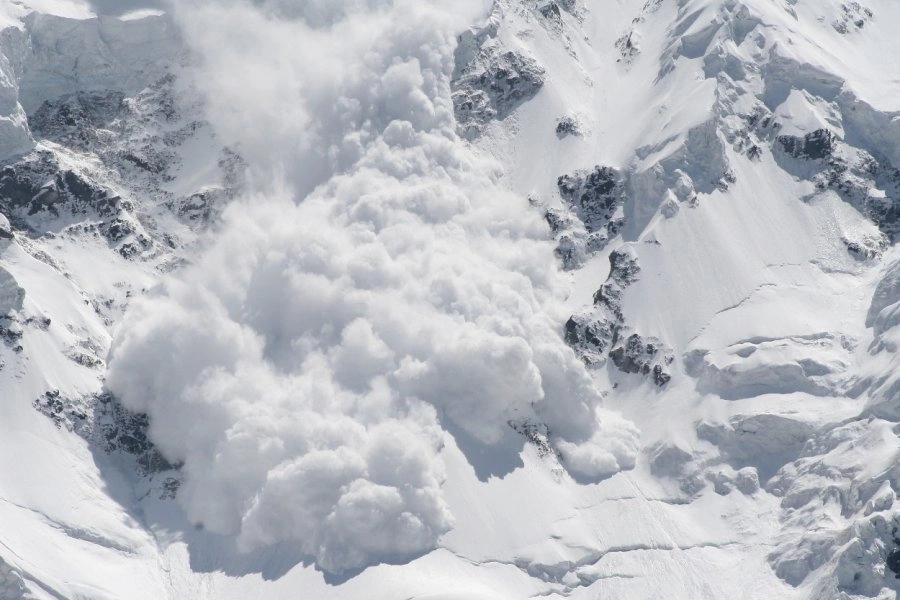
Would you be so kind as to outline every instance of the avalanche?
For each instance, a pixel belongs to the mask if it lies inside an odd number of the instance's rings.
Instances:
[[[899,5],[889,0],[513,0],[433,2],[191,0],[161,10],[147,3],[118,19],[76,0],[37,0],[0,6],[0,448],[0,598],[648,598],[897,598],[900,548],[897,341],[900,173]]]

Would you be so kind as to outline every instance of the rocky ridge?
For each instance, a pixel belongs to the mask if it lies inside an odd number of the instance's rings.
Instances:
[[[176,75],[178,46],[166,32],[169,22],[153,16],[143,23],[101,19],[71,20],[32,13],[23,26],[3,29],[4,57],[20,57],[5,83],[14,103],[13,114],[23,116],[19,130],[4,134],[22,142],[7,141],[0,166],[0,253],[5,261],[42,263],[52,292],[42,291],[0,266],[0,373],[13,375],[4,394],[31,395],[33,407],[59,427],[84,438],[96,451],[120,455],[165,496],[173,497],[179,477],[146,438],[147,416],[129,414],[102,387],[111,328],[117,323],[130,298],[159,276],[183,262],[188,251],[242,184],[243,165],[239,156],[216,142],[196,93],[184,92]],[[99,35],[101,48],[112,62],[67,64],[67,48],[46,46],[60,27],[84,34],[67,42],[73,49]],[[32,388],[24,376],[55,360],[59,378],[85,381],[80,386],[56,388],[52,377]],[[136,36],[145,43],[144,66],[122,64],[132,52],[127,38]],[[57,312],[45,300],[46,293],[57,293],[60,304],[83,305],[85,310]],[[146,40],[165,36],[159,51],[146,52]],[[100,265],[110,280],[98,275],[94,265]],[[74,77],[64,76],[68,67],[77,73]],[[47,339],[59,348],[48,352]],[[64,73],[58,81],[46,73]]]

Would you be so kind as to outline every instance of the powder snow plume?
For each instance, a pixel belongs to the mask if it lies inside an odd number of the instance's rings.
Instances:
[[[386,560],[404,560],[431,549],[454,522],[440,490],[446,474],[439,454],[451,428],[490,448],[510,432],[510,423],[546,423],[564,465],[581,478],[600,478],[634,466],[638,433],[631,424],[600,409],[601,397],[584,366],[562,340],[562,279],[542,216],[496,182],[492,165],[475,156],[456,135],[450,92],[456,35],[487,10],[479,1],[319,0],[299,3],[186,3],[175,15],[197,57],[196,76],[208,98],[208,116],[224,141],[238,149],[250,164],[252,192],[232,205],[196,262],[132,305],[118,333],[111,354],[108,387],[131,409],[150,414],[152,439],[170,460],[182,462],[186,481],[178,497],[191,520],[214,532],[234,536],[247,551],[284,541],[298,544],[325,571],[342,572]]]

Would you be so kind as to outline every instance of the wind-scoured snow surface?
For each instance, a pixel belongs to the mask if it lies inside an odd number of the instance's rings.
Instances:
[[[600,395],[583,364],[561,338],[565,289],[541,214],[494,182],[490,163],[476,158],[456,136],[450,90],[456,32],[478,16],[479,4],[408,2],[339,2],[253,6],[212,4],[178,11],[190,40],[197,45],[218,131],[250,162],[258,192],[228,208],[212,246],[158,292],[132,303],[111,350],[108,387],[129,408],[150,415],[150,435],[170,462],[184,462],[185,484],[178,495],[190,518],[214,532],[237,535],[242,548],[251,549],[281,541],[295,541],[325,569],[338,572],[429,550],[454,522],[443,496],[442,423],[492,447],[508,437],[512,424],[544,423],[551,429],[574,470],[590,478],[609,476],[635,462],[634,428],[601,431]]]

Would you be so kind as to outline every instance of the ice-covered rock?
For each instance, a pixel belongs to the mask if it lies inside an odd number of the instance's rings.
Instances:
[[[834,151],[836,138],[832,132],[826,129],[820,129],[809,133],[801,138],[796,136],[782,135],[777,138],[778,143],[781,145],[784,151],[795,158],[813,160],[819,160],[828,158]]]
[[[20,570],[0,559],[0,597],[11,600],[28,599],[32,597],[25,585],[24,579]]]
[[[639,374],[648,377],[658,386],[663,386],[671,380],[670,366],[674,360],[672,350],[656,337],[644,337],[630,329],[624,319],[622,299],[625,289],[637,280],[641,269],[632,248],[626,246],[609,253],[610,271],[607,280],[594,295],[594,307],[570,316],[565,326],[565,340],[588,365],[597,367],[605,363],[608,356],[617,369],[625,373]]]
[[[689,129],[677,149],[669,152],[672,140],[656,145],[649,145],[636,149],[636,155],[639,161],[635,170],[628,179],[628,191],[629,201],[625,206],[625,217],[628,231],[633,235],[643,230],[671,197],[667,192],[671,191],[679,202],[685,202],[695,206],[698,200],[698,194],[709,194],[716,190],[724,190],[735,181],[727,156],[726,147],[715,118]]]
[[[866,326],[873,326],[877,317],[888,307],[900,301],[900,260],[890,265],[883,276],[879,281],[873,293],[866,316]]]
[[[592,171],[575,173],[561,176],[557,179],[557,185],[561,197],[572,209],[584,225],[589,234],[606,233],[606,239],[610,238],[611,228],[614,232],[619,225],[610,224],[617,210],[622,206],[625,197],[624,186],[620,175],[614,168],[597,166]]]
[[[594,295],[594,305],[591,309],[572,315],[565,324],[565,340],[588,365],[597,366],[604,364],[611,348],[619,341],[624,323],[621,301],[624,289],[636,280],[640,271],[636,255],[630,247],[614,250],[609,256],[610,272],[607,280]]]

